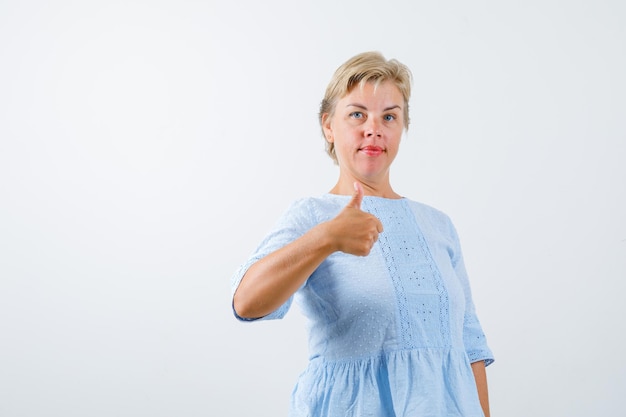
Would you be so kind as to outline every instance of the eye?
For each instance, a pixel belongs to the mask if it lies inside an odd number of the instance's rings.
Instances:
[[[365,116],[364,115],[363,113],[359,111],[356,111],[351,113],[350,112],[349,116],[354,119],[361,119]]]
[[[391,121],[396,120],[396,116],[392,114],[388,114],[384,116],[384,120],[387,121]]]

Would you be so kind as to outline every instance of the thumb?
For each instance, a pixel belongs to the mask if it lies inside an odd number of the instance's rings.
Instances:
[[[354,186],[355,192],[352,198],[346,207],[357,208],[355,209],[360,209],[361,204],[363,199],[364,192],[362,186],[359,182],[354,182]]]

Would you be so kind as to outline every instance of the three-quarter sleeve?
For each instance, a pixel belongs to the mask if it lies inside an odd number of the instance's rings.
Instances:
[[[476,312],[475,306],[473,302],[469,280],[464,263],[459,237],[453,224],[450,221],[450,227],[454,249],[452,253],[452,264],[458,278],[463,288],[465,299],[465,307],[463,331],[463,340],[467,356],[471,363],[480,361],[484,361],[486,365],[490,365],[495,360],[487,342],[486,338]]]
[[[256,262],[261,259],[297,239],[309,230],[313,225],[313,219],[305,199],[294,202],[280,218],[275,225],[258,246],[246,262],[239,267],[231,279],[231,296],[235,296],[234,295],[248,269]],[[260,318],[252,319],[244,318],[238,315],[233,304],[233,313],[238,320],[245,321],[251,321],[277,319],[283,318],[288,311],[293,301],[293,295],[276,310],[269,314]]]

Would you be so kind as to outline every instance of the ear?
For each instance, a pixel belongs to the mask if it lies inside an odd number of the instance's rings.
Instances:
[[[327,142],[332,143],[334,143],[334,138],[332,129],[331,124],[331,118],[329,114],[330,113],[324,113],[322,116],[322,126],[324,133],[325,138]]]

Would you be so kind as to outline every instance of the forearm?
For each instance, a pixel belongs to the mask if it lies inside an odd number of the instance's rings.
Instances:
[[[382,224],[376,217],[361,210],[360,206],[363,196],[363,188],[355,182],[355,194],[339,214],[331,220],[316,225],[299,238],[253,264],[245,274],[234,296],[233,302],[235,310],[239,316],[246,318],[259,318],[271,313],[277,309],[295,293],[315,270],[328,256],[337,251],[358,256],[367,256],[383,229]]]
[[[479,361],[471,364],[472,369],[476,383],[479,398],[481,406],[483,410],[485,417],[490,417],[488,390],[486,371],[485,365],[484,361]]]
[[[333,246],[326,233],[326,224],[323,223],[314,227],[302,236],[289,244],[254,263],[245,274],[234,296],[233,302],[235,310],[239,316],[246,318],[259,318],[271,313],[281,306],[285,302],[298,290],[315,270],[334,250]]]

